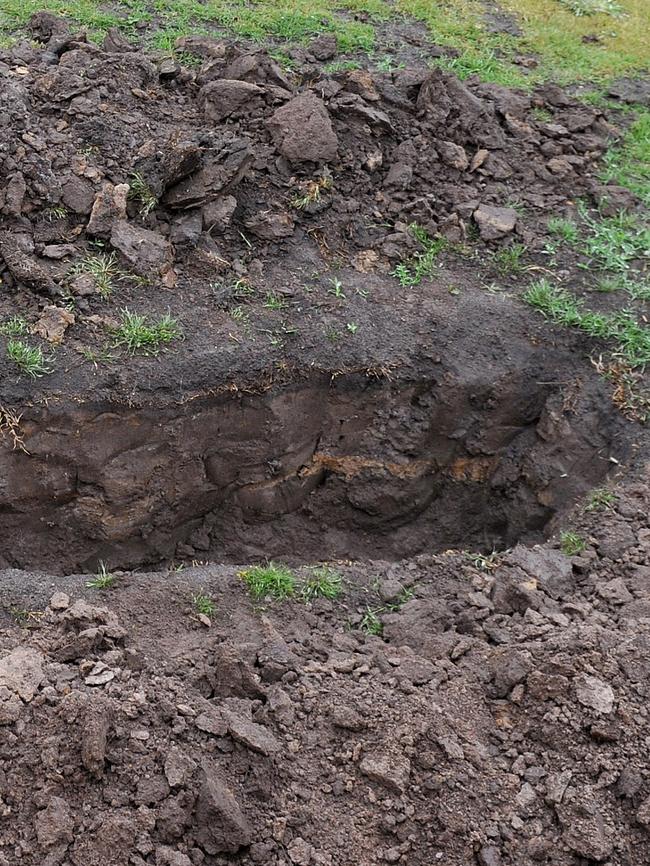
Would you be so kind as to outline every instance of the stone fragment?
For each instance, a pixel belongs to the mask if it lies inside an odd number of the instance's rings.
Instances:
[[[18,235],[8,231],[0,231],[0,255],[9,271],[16,281],[37,292],[53,296],[60,293],[58,287],[49,272],[44,268],[29,254],[23,250]]]
[[[323,101],[312,93],[308,92],[299,95],[277,110],[266,124],[279,152],[291,162],[328,162],[336,159],[338,148],[338,140],[332,126],[331,120]]]
[[[483,240],[496,240],[501,238],[514,231],[517,221],[517,212],[512,208],[506,208],[493,206],[485,204],[481,204],[474,212],[474,219],[478,226],[480,235]]]
[[[70,599],[69,595],[61,591],[56,591],[49,600],[49,605],[52,610],[64,610],[68,608],[70,604]]]
[[[259,103],[264,91],[261,87],[244,81],[223,79],[219,79],[205,84],[199,92],[198,99],[207,120],[219,122],[233,115],[252,111]]]
[[[133,271],[140,276],[155,278],[170,270],[172,259],[172,250],[168,241],[159,234],[150,230],[135,226],[126,221],[118,221],[113,226],[110,237],[110,244],[122,254]]]
[[[92,183],[86,179],[72,175],[62,183],[62,204],[72,213],[81,216],[86,216],[90,214],[96,199],[96,190]]]
[[[329,34],[323,33],[310,42],[308,49],[317,61],[326,61],[331,59],[336,55],[338,46],[336,36]]]
[[[615,697],[612,687],[597,677],[585,674],[575,678],[575,684],[576,699],[583,705],[601,714],[607,714],[612,712],[614,705]]]
[[[499,849],[492,845],[485,845],[478,851],[478,863],[482,866],[501,866],[502,860]]]
[[[237,206],[237,199],[231,195],[227,195],[219,197],[215,200],[204,205],[202,213],[204,229],[212,234],[218,234],[224,232],[231,223]]]
[[[195,724],[198,729],[215,736],[225,736],[228,731],[228,725],[222,713],[215,708],[210,708],[197,716],[195,720]]]
[[[178,747],[173,746],[169,751],[165,760],[164,769],[165,776],[170,787],[177,787],[187,784],[193,773],[196,768],[196,763]]]
[[[585,794],[578,800],[563,804],[557,808],[558,816],[563,829],[563,840],[570,850],[580,856],[592,861],[601,862],[607,859],[613,850],[613,840],[606,829],[604,819],[593,798]]]
[[[339,728],[356,732],[364,730],[367,725],[360,713],[350,706],[345,704],[337,704],[330,710],[330,717],[333,725]]]
[[[469,160],[466,152],[463,147],[450,141],[440,141],[437,145],[443,163],[459,171],[465,171],[469,166]]]
[[[18,720],[24,705],[18,695],[9,690],[6,686],[0,684],[0,726],[12,724]]]
[[[312,846],[301,837],[297,837],[292,841],[288,847],[287,852],[292,863],[296,866],[308,866],[312,861],[312,854],[313,850]]]
[[[359,766],[362,773],[370,779],[400,795],[408,786],[410,775],[410,762],[407,757],[382,754],[375,754],[364,757]]]
[[[222,780],[215,774],[211,772],[206,775],[197,799],[194,816],[196,840],[206,853],[213,856],[220,853],[235,853],[242,847],[251,844],[253,834],[251,826],[243,814],[233,794]]]
[[[75,315],[68,310],[54,305],[49,305],[45,307],[41,316],[34,326],[34,333],[56,346],[62,342],[66,331],[76,320]]]
[[[224,714],[230,736],[247,747],[266,756],[277,753],[280,749],[280,743],[276,738],[267,728],[230,711],[225,711]]]
[[[43,664],[43,655],[35,649],[24,647],[18,647],[3,658],[0,658],[0,687],[4,687],[11,693],[15,694],[23,701],[27,703],[32,701],[44,679]]]
[[[37,839],[40,846],[47,849],[63,843],[70,843],[73,839],[74,821],[67,803],[62,797],[52,796],[44,809],[37,813],[34,822]]]
[[[110,728],[111,720],[109,706],[103,699],[95,698],[86,707],[82,717],[81,738],[81,754],[83,766],[94,776],[100,778],[103,774],[108,733]]]
[[[188,856],[173,848],[166,846],[157,846],[155,853],[155,862],[156,866],[192,866],[192,862]]]
[[[261,212],[248,219],[245,224],[249,231],[256,236],[262,239],[272,241],[281,239],[292,235],[294,231],[294,221],[290,214],[285,212],[279,213],[275,213]]]
[[[633,596],[628,590],[623,579],[619,577],[611,580],[606,583],[598,585],[596,590],[599,596],[609,602],[615,605],[622,605],[633,601]]]
[[[491,663],[493,674],[495,693],[497,697],[505,697],[513,687],[525,679],[534,666],[529,656],[518,650],[507,649],[496,654]]]
[[[110,238],[114,226],[117,222],[125,220],[127,216],[127,201],[130,188],[128,184],[120,184],[114,185],[106,182],[95,197],[86,231],[89,236],[106,240]]]
[[[650,830],[650,797],[649,797],[643,801],[638,808],[636,814],[636,820],[646,829]]]

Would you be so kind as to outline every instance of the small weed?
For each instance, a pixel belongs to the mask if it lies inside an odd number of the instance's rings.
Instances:
[[[44,615],[44,611],[26,609],[15,607],[11,607],[10,612],[16,624],[22,628],[37,628]]]
[[[68,211],[66,207],[62,205],[56,205],[46,208],[42,213],[44,219],[48,222],[53,222],[59,219],[65,219],[68,215]]]
[[[216,611],[216,607],[214,602],[210,596],[200,592],[192,595],[192,603],[197,613],[210,617],[212,617]]]
[[[326,174],[321,177],[307,181],[300,184],[301,190],[300,194],[293,197],[291,201],[291,206],[296,209],[303,210],[320,201],[322,197],[322,192],[332,189],[332,178]]]
[[[343,593],[342,576],[332,569],[326,566],[319,566],[311,569],[311,575],[303,581],[300,587],[300,596],[303,601],[309,602],[319,597],[330,599],[336,599]]]
[[[108,571],[106,564],[102,561],[100,561],[98,571],[96,576],[88,581],[87,581],[86,585],[88,588],[104,590],[114,586],[117,580],[116,576]]]
[[[287,308],[287,302],[285,298],[273,292],[268,292],[265,299],[264,304],[265,307],[272,310],[277,311]]]
[[[500,564],[500,554],[494,550],[492,553],[488,554],[466,552],[466,556],[475,567],[483,571],[490,571],[496,569]]]
[[[339,330],[334,326],[330,326],[324,331],[326,339],[332,343],[336,344],[340,341],[342,336]]]
[[[15,315],[0,325],[0,334],[11,336],[26,336],[29,332],[29,327],[27,321],[19,316]]]
[[[156,207],[158,203],[158,198],[153,192],[141,173],[137,172],[133,174],[129,184],[129,198],[139,203],[139,212],[140,216],[145,217],[151,213]]]
[[[533,107],[531,111],[532,117],[539,122],[543,122],[545,123],[553,121],[553,116],[551,112],[546,109],[539,107]]]
[[[359,628],[368,635],[381,636],[383,633],[383,624],[380,618],[380,614],[385,610],[382,608],[375,608],[368,606],[365,610],[363,615],[359,624]]]
[[[392,612],[399,612],[404,605],[414,597],[414,593],[412,589],[408,588],[404,588],[399,594],[395,600],[387,605],[387,609]]]
[[[279,50],[274,50],[269,52],[269,56],[280,66],[286,70],[291,71],[297,67],[296,61],[283,51]]]
[[[348,322],[346,326],[347,331],[353,335],[356,334],[359,328],[358,324],[353,322]]]
[[[329,74],[334,74],[338,72],[353,70],[361,68],[361,64],[359,61],[349,60],[340,60],[338,61],[334,61],[327,64],[323,67],[323,71]]]
[[[13,410],[4,406],[0,405],[0,440],[7,438],[11,441],[12,446],[12,450],[19,450],[26,454],[29,453],[25,445],[23,433],[20,425],[23,414],[18,414]]]
[[[335,277],[330,280],[331,287],[328,291],[329,294],[331,294],[338,299],[342,299],[345,300],[346,296],[343,290],[343,286],[342,281]]]
[[[565,243],[572,245],[576,244],[579,239],[579,229],[576,223],[571,219],[560,217],[553,217],[548,220],[547,226],[549,233]]]
[[[435,268],[439,254],[446,248],[447,242],[445,238],[432,239],[422,227],[414,223],[409,226],[411,233],[421,247],[420,251],[407,260],[399,263],[393,272],[393,276],[397,277],[401,286],[406,287],[413,287],[419,285],[423,279],[431,275]]]
[[[269,597],[275,599],[280,600],[292,597],[296,590],[296,579],[292,571],[286,566],[272,562],[265,565],[257,565],[240,572],[240,576],[244,581],[252,597],[257,600]]]
[[[606,14],[615,17],[619,17],[624,14],[624,10],[620,4],[614,0],[558,0],[559,3],[566,8],[576,16],[579,17],[601,14]]]
[[[560,534],[560,544],[562,552],[568,556],[574,556],[578,555],[586,549],[586,543],[584,539],[576,533],[571,531],[562,531]]]
[[[90,347],[82,347],[78,351],[85,360],[93,364],[96,369],[98,368],[100,363],[107,363],[115,359],[106,348],[98,350],[93,349]]]
[[[514,243],[499,250],[493,254],[492,260],[498,272],[502,275],[511,275],[520,274],[524,269],[522,258],[527,249],[526,246],[520,243]]]
[[[601,511],[610,509],[616,501],[616,496],[612,491],[605,488],[600,488],[592,490],[587,498],[587,502],[584,509],[589,512],[596,511]]]
[[[395,71],[400,70],[405,68],[405,63],[400,61],[396,63],[391,55],[386,55],[377,61],[376,66],[377,70],[384,73],[391,74]]]
[[[242,306],[238,305],[230,310],[229,313],[231,317],[234,321],[239,322],[243,325],[246,326],[250,324],[250,316],[248,311]]]
[[[643,282],[637,282],[627,274],[623,273],[612,275],[606,275],[598,277],[595,287],[595,290],[602,293],[610,293],[620,291],[626,292],[631,299],[635,301],[650,301],[650,284]]]
[[[8,341],[6,349],[9,359],[24,373],[35,379],[43,376],[52,372],[52,370],[48,365],[46,360],[40,347],[32,347],[23,341],[13,339]]]
[[[115,330],[113,348],[123,348],[131,354],[157,355],[168,344],[182,336],[176,320],[168,314],[164,316],[157,322],[150,322],[147,316],[138,314],[125,309],[121,313],[121,325]]]
[[[75,264],[70,271],[70,276],[77,276],[87,274],[93,279],[96,288],[101,297],[105,300],[109,298],[115,287],[116,282],[124,278],[124,274],[119,267],[116,254],[99,253],[94,255],[88,255]]]

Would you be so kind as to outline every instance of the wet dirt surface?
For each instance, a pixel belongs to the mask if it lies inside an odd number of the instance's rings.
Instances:
[[[34,40],[0,52],[0,224],[0,320],[24,316],[28,343],[44,347],[52,372],[35,380],[19,375],[3,351],[0,363],[0,866],[339,866],[379,864],[477,866],[644,866],[650,828],[650,768],[646,759],[650,602],[650,538],[646,430],[616,410],[614,389],[586,359],[595,343],[552,327],[517,300],[525,278],[495,272],[493,253],[520,242],[531,254],[525,277],[544,272],[547,215],[573,214],[578,197],[638,210],[633,195],[598,181],[600,158],[619,133],[611,119],[550,84],[529,94],[456,78],[428,65],[438,49],[410,39],[404,69],[324,71],[338,51],[328,36],[297,53],[294,71],[283,71],[266,52],[193,36],[178,45],[185,64],[144,54],[113,31],[100,48],[43,13],[31,22]],[[343,593],[333,600],[250,601],[236,565],[274,557],[290,561],[303,581],[319,559],[341,576]],[[124,307],[156,319],[170,312],[184,335],[156,357],[131,356],[115,343]],[[413,271],[422,253],[413,222],[444,250],[420,281],[396,278],[399,263]],[[590,288],[579,250],[559,262],[578,290]],[[114,587],[104,593],[86,586],[101,559],[116,575]],[[110,286],[104,293],[86,263],[97,255],[111,262]],[[216,607],[207,619],[197,614],[196,594],[208,594]],[[573,529],[576,555],[562,553],[558,533]],[[618,87],[620,100],[638,98],[634,83]],[[584,495],[603,484],[609,493],[598,502]]]

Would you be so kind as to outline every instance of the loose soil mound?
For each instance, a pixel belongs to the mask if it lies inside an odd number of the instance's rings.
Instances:
[[[646,751],[650,665],[650,543],[648,477],[643,477],[603,510],[583,515],[576,528],[588,543],[571,559],[552,546],[515,549],[498,560],[471,561],[466,555],[425,556],[396,564],[340,565],[345,594],[337,601],[251,603],[235,570],[214,566],[177,574],[123,575],[108,593],[83,591],[84,579],[1,572],[6,603],[18,608],[39,607],[50,583],[61,588],[43,613],[20,613],[24,627],[10,626],[0,633],[0,795],[3,806],[0,863],[30,866],[212,866],[229,863],[268,866],[397,863],[422,866],[440,862],[451,866],[524,864],[641,866],[647,863],[650,797]],[[210,629],[199,622],[191,598],[197,592],[211,595],[217,606]],[[364,634],[370,607],[383,623],[383,637]]]

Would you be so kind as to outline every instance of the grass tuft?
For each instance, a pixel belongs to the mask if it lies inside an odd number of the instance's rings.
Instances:
[[[340,574],[327,566],[312,567],[310,576],[303,581],[300,587],[300,596],[303,601],[308,602],[312,601],[317,598],[321,597],[334,600],[343,593],[342,578]]]
[[[243,579],[252,597],[257,600],[268,598],[279,600],[293,597],[296,591],[296,577],[286,565],[270,562],[265,565],[256,565],[242,571],[239,576]]]
[[[522,259],[527,249],[525,245],[520,243],[514,243],[495,252],[492,257],[493,262],[497,271],[503,276],[521,274],[524,269]]]
[[[24,336],[29,334],[29,326],[25,318],[15,315],[0,325],[0,334],[8,336]]]
[[[88,255],[72,266],[70,272],[72,276],[88,275],[92,278],[98,292],[103,299],[108,299],[114,290],[116,282],[124,277],[120,267],[115,253],[108,254],[100,253],[92,255]]]
[[[173,341],[181,338],[181,333],[176,320],[168,314],[164,316],[157,322],[150,321],[147,316],[131,312],[127,308],[121,311],[121,323],[114,333],[113,348],[123,348],[131,354],[157,355],[167,345]]]
[[[571,219],[560,217],[553,217],[548,220],[547,226],[549,233],[565,243],[573,245],[578,242],[580,235],[579,229],[576,223]]]
[[[115,585],[117,578],[116,576],[108,571],[106,564],[102,561],[100,561],[98,571],[96,576],[85,583],[88,588],[103,590],[107,589]]]
[[[192,603],[197,613],[208,617],[212,617],[216,610],[216,606],[213,600],[209,595],[199,592],[192,595]]]
[[[140,216],[144,217],[150,214],[158,206],[158,199],[140,172],[135,172],[129,182],[129,198],[139,203],[139,212]]]
[[[368,606],[365,610],[363,615],[359,624],[359,628],[368,635],[381,636],[383,633],[383,623],[380,617],[380,613],[384,612],[384,608]]]
[[[616,496],[612,491],[605,488],[597,488],[589,493],[585,507],[585,511],[591,512],[596,511],[604,511],[612,508],[616,501]]]
[[[578,555],[586,549],[586,541],[576,533],[572,531],[562,531],[560,534],[560,544],[562,552],[568,556],[574,556]]]
[[[400,262],[393,271],[393,276],[397,277],[401,286],[406,287],[413,287],[419,285],[423,279],[430,276],[435,269],[439,255],[446,248],[448,243],[445,238],[432,239],[426,231],[419,224],[414,223],[409,226],[409,230],[420,246],[420,251],[407,260]]]
[[[7,344],[6,351],[9,358],[21,371],[34,379],[39,378],[52,372],[51,368],[49,367],[40,347],[33,347],[21,340],[11,339]]]

